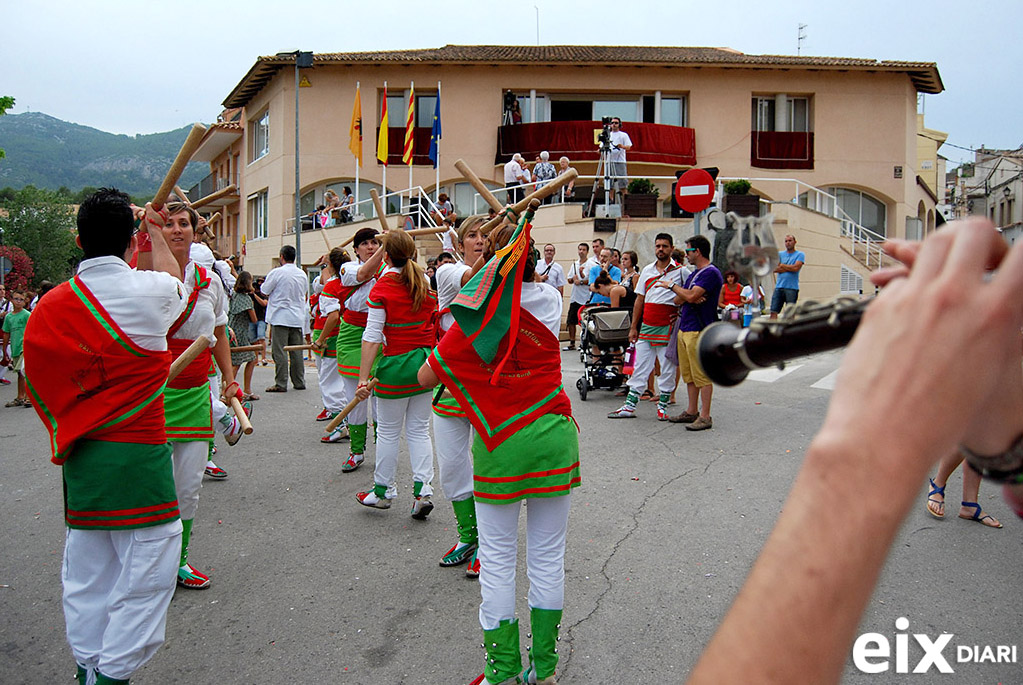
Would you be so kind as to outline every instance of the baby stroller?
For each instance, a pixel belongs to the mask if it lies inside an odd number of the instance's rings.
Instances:
[[[580,314],[581,334],[580,356],[584,367],[584,374],[577,382],[577,388],[583,401],[587,399],[588,391],[592,389],[615,390],[622,386],[628,376],[620,372],[625,353],[629,346],[629,335],[632,309],[628,307],[590,306],[583,309]]]

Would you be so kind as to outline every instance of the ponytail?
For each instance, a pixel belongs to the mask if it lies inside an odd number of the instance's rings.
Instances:
[[[415,262],[416,250],[413,238],[403,231],[389,231],[384,237],[384,247],[391,264],[399,270],[399,279],[408,289],[412,300],[413,310],[419,310],[429,291],[429,283],[421,266]]]

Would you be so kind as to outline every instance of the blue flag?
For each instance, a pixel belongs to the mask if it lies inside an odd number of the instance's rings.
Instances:
[[[439,150],[439,141],[442,137],[441,126],[440,99],[440,94],[438,93],[436,100],[435,112],[434,112],[430,144],[428,155],[433,164],[433,168],[437,168],[438,164]]]

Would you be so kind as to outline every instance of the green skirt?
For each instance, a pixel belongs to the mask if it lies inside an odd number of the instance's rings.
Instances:
[[[374,392],[376,396],[382,399],[399,399],[429,392],[429,389],[422,387],[417,380],[417,375],[419,370],[425,362],[432,348],[425,347],[415,349],[407,353],[393,356],[384,356],[378,359],[376,372],[377,384]]]

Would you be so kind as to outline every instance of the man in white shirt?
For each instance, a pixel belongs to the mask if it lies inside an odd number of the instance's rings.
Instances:
[[[289,373],[293,387],[299,390],[305,389],[303,354],[301,350],[293,350],[287,353],[283,348],[288,345],[303,345],[303,332],[307,315],[307,298],[309,283],[306,273],[295,265],[296,253],[294,246],[286,245],[281,248],[280,255],[281,266],[271,270],[261,288],[262,293],[268,298],[266,321],[271,326],[272,344],[272,356],[275,366],[275,384],[267,388],[265,392],[286,392]]]
[[[566,280],[573,286],[567,318],[567,324],[569,340],[569,345],[563,349],[569,351],[576,349],[576,326],[578,322],[578,310],[589,301],[591,293],[589,289],[589,277],[590,269],[598,263],[589,256],[589,243],[581,242],[578,246],[578,260],[573,262]]]
[[[536,282],[544,282],[556,288],[563,297],[566,280],[563,268],[554,259],[556,250],[553,244],[547,243],[543,249],[543,255],[544,259],[536,266],[535,275]]]
[[[510,161],[504,165],[504,176],[505,186],[508,190],[506,196],[506,202],[513,205],[523,199],[523,189],[514,187],[529,182],[530,178],[528,173],[524,168],[524,160],[520,153],[515,153]]]
[[[611,133],[610,137],[611,149],[609,157],[610,172],[611,178],[610,198],[613,203],[616,190],[620,190],[624,196],[628,182],[626,166],[626,153],[632,146],[632,141],[628,134],[621,130],[621,119],[613,116],[611,123]]]

